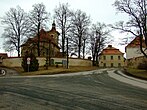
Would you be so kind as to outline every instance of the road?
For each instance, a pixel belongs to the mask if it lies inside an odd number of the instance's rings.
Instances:
[[[115,79],[115,78],[111,77],[106,70],[96,70],[92,72],[78,73],[77,74],[63,75],[46,76],[28,77],[21,77],[17,76],[11,77],[1,77],[0,80],[0,110],[147,110],[147,89],[146,89],[128,84]],[[112,73],[115,74],[117,73]]]

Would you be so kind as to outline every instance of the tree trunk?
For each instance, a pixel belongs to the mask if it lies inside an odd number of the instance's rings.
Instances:
[[[18,28],[18,57],[20,57],[20,36],[21,38],[20,32],[20,28]]]
[[[83,60],[85,57],[85,40],[87,39],[84,39],[83,50]]]
[[[49,40],[49,66],[51,66],[51,40]]]
[[[147,59],[147,54],[144,52],[142,44],[143,42],[142,43],[143,39],[143,35],[140,35],[139,39],[140,37],[140,50]]]
[[[40,29],[40,24],[39,22],[37,33],[38,31],[37,37],[38,35],[38,41],[37,48],[38,56],[40,56],[40,31],[39,33]]]
[[[93,55],[93,66],[95,66],[95,52]]]
[[[64,29],[62,29],[62,57],[64,57],[65,53],[64,55],[65,49],[65,36]]]
[[[78,49],[79,47],[78,52],[78,58],[80,58],[81,48],[81,36],[79,36],[79,42]]]

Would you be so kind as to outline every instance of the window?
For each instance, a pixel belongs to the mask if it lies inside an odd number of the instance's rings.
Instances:
[[[111,63],[111,67],[113,67],[113,63]]]
[[[106,60],[106,56],[103,56],[103,59]]]
[[[111,56],[111,60],[113,60],[113,56]]]
[[[51,34],[52,39],[54,36],[54,34]]]
[[[120,58],[122,57],[118,56],[118,60],[122,59]]]

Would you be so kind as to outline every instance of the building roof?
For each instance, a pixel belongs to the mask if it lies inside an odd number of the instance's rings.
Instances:
[[[53,37],[51,33],[57,33],[59,35],[61,34],[57,31],[56,30],[56,26],[54,22],[53,21],[52,28],[50,31],[46,31],[42,28],[40,31],[40,42],[48,42],[48,44],[50,40],[51,42],[54,46],[55,46],[60,49],[60,48],[57,43]],[[29,38],[26,43],[25,43],[22,45],[20,46],[27,46],[31,44],[33,41],[33,43],[37,43],[38,42],[38,38],[37,35],[32,38]]]
[[[7,58],[8,57],[7,53],[0,53],[0,58]]]
[[[54,20],[52,24],[52,29],[49,31],[47,32],[49,33],[53,32],[58,34],[59,35],[61,34],[57,31],[56,30],[56,25]]]
[[[101,55],[123,55],[125,53],[123,53],[118,49],[111,46],[113,45],[108,45],[108,47],[104,49],[103,50],[101,53]]]
[[[125,48],[139,48],[140,46],[140,36],[138,36],[134,38]],[[145,41],[143,40],[142,46],[145,48],[146,48]]]

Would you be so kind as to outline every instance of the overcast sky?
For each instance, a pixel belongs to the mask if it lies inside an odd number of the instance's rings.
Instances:
[[[67,3],[69,4],[71,9],[75,9],[73,10],[79,9],[85,12],[86,12],[86,14],[91,16],[92,22],[92,23],[96,23],[97,21],[103,23],[108,24],[112,24],[116,22],[121,20],[125,20],[125,18],[126,18],[124,14],[116,14],[117,12],[113,6],[111,5],[113,4],[115,0],[0,0],[0,17],[3,17],[6,12],[10,10],[9,9],[13,7],[14,9],[18,5],[23,9],[28,12],[29,11],[32,9],[32,5],[36,3],[44,3],[45,7],[46,5],[46,10],[51,13],[52,16],[53,12],[53,11],[55,7],[59,5],[59,3]],[[114,45],[116,48],[120,48],[124,53],[124,47],[120,46],[117,45],[118,39],[121,37],[123,37],[121,33],[115,31],[111,34],[114,36],[115,40],[113,44],[116,44]],[[5,52],[2,50],[2,46],[3,40],[4,39],[0,38],[0,52]],[[0,22],[0,37],[3,32],[4,28],[2,26]]]

